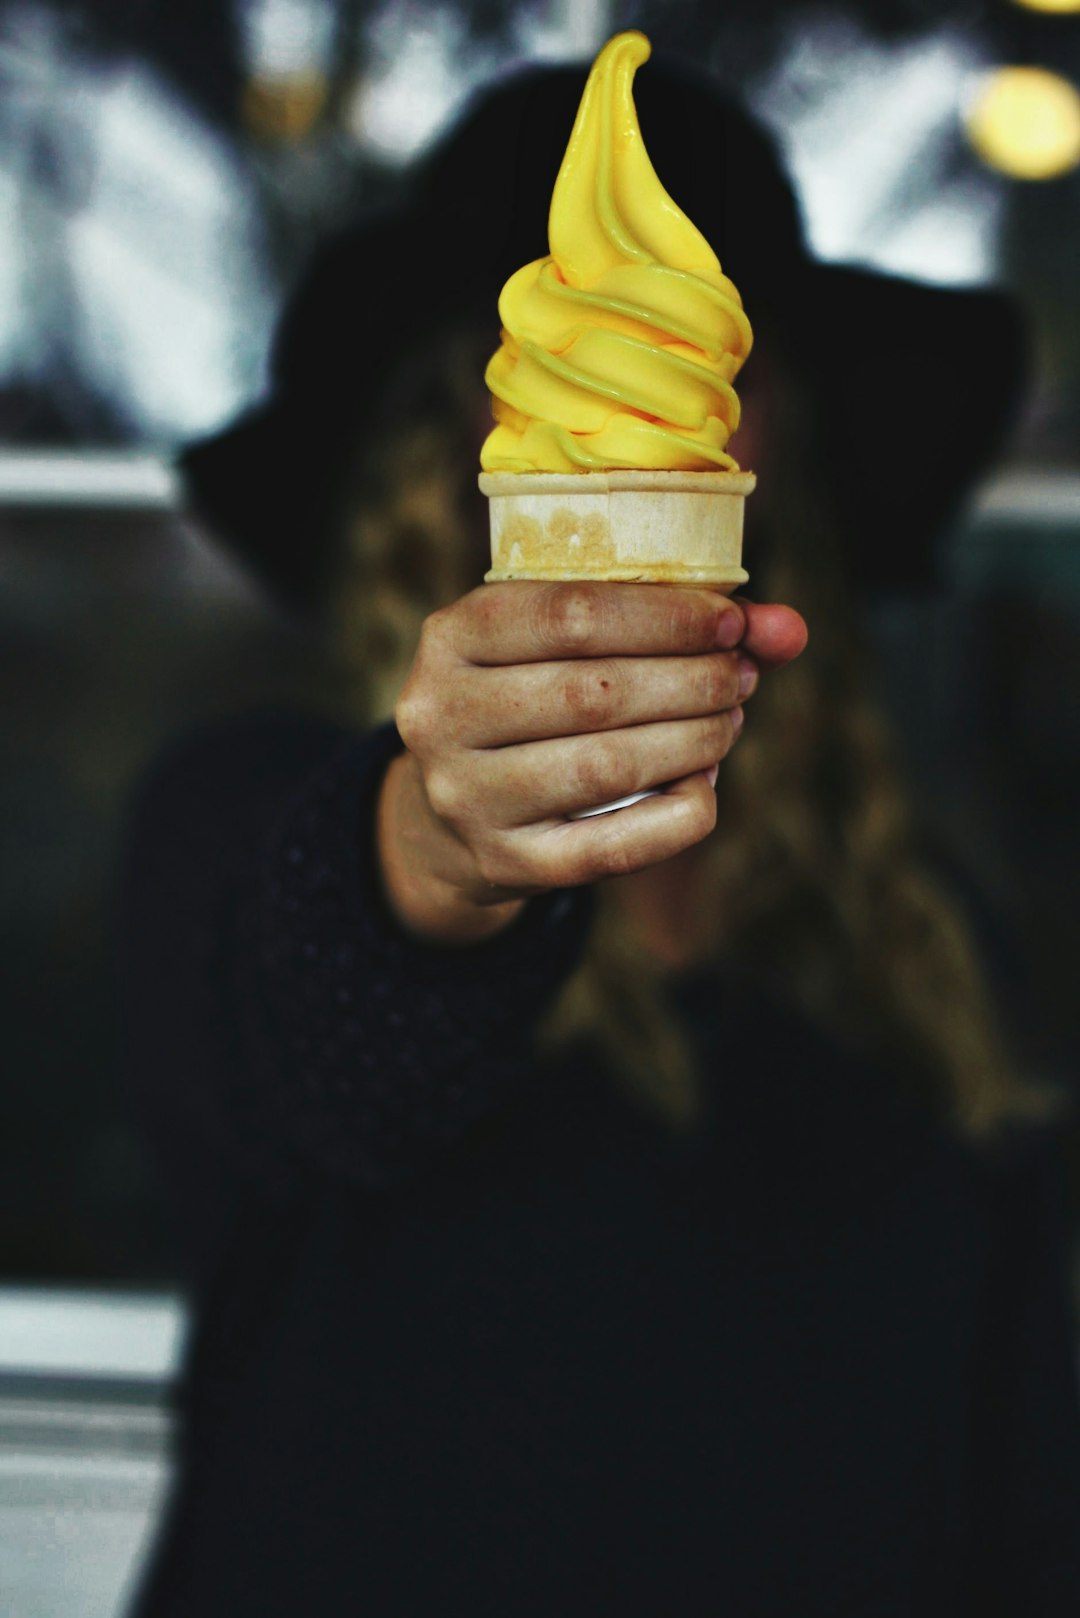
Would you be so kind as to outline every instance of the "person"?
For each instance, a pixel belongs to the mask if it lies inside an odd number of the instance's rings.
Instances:
[[[130,1078],[178,1216],[194,1323],[181,1386],[178,1476],[136,1607],[139,1618],[424,1613],[552,1618],[686,1614],[1057,1618],[1080,1610],[1080,1433],[1062,1196],[1044,1098],[1011,1071],[951,872],[922,846],[897,778],[860,628],[860,604],[874,588],[928,583],[937,535],[1004,433],[1023,367],[1019,324],[1004,297],[925,288],[808,259],[790,187],[765,134],[689,70],[656,61],[641,76],[637,99],[653,162],[744,292],[757,335],[735,452],[761,476],[748,516],[748,560],[758,600],[644,585],[484,584],[486,517],[474,484],[498,285],[543,246],[543,214],[584,75],[573,69],[534,70],[489,90],[420,168],[396,212],[361,224],[318,256],[283,323],[270,405],[185,458],[196,500],[284,601],[315,614],[338,653],[348,723],[266,712],[187,739],[152,771],[133,814],[123,895]],[[632,808],[575,822],[572,812],[647,785],[663,790]]]

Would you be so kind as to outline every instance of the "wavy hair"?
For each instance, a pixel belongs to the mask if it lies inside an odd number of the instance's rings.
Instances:
[[[799,607],[813,627],[810,648],[781,675],[763,681],[744,734],[720,770],[718,831],[705,843],[695,879],[695,953],[719,972],[736,960],[831,1035],[879,1059],[924,1091],[963,1133],[987,1139],[1012,1119],[1044,1117],[1054,1101],[1012,1070],[964,916],[924,856],[893,759],[887,719],[873,692],[872,666],[838,555],[835,525],[806,424],[805,397],[795,377],[776,368],[770,408],[783,477],[754,495],[754,590]],[[455,333],[397,383],[379,430],[357,455],[334,619],[349,712],[369,723],[391,714],[427,614],[477,585],[487,564],[486,511],[476,488],[475,463],[484,401],[476,393],[488,342],[474,331]],[[669,1001],[670,970],[627,924],[616,883],[599,885],[596,917],[587,953],[540,1031],[545,1047],[592,1040],[636,1097],[678,1127],[693,1123],[699,1080],[690,1047]]]

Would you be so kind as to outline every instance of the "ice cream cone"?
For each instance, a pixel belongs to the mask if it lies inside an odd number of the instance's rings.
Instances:
[[[478,480],[490,506],[492,563],[486,581],[590,579],[706,586],[730,593],[749,580],[741,561],[744,501],[756,484],[753,473],[693,471],[612,471],[576,473],[483,473]]]

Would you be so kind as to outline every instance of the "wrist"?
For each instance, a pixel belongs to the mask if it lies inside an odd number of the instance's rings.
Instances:
[[[511,896],[503,898],[480,880],[468,849],[431,809],[416,760],[407,752],[394,759],[386,771],[380,791],[376,817],[377,852],[384,893],[393,914],[403,929],[424,942],[439,944],[469,944],[490,938],[506,927],[521,911],[527,900]]]

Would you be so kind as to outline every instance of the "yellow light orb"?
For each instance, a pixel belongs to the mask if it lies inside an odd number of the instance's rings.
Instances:
[[[1015,3],[1028,9],[1045,13],[1062,14],[1080,12],[1080,0],[1015,0]]]
[[[989,165],[1016,179],[1035,180],[1054,179],[1080,164],[1080,94],[1068,80],[1046,70],[1032,67],[1007,67],[993,71],[981,83],[966,116],[968,136],[979,156]]]

